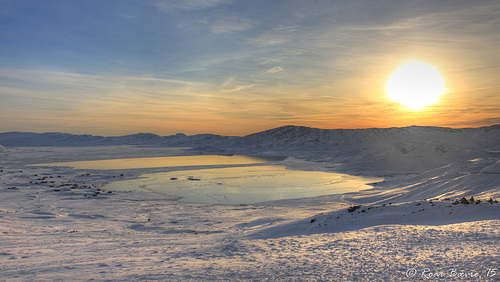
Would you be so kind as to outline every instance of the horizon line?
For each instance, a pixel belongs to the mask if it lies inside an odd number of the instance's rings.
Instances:
[[[139,132],[130,134],[106,136],[102,135],[97,135],[86,133],[79,133],[81,134],[54,131],[44,132],[22,131],[10,131],[0,132],[0,134],[15,133],[22,133],[45,134],[63,134],[79,136],[87,136],[108,138],[109,137],[121,137],[137,135],[143,134],[148,135],[153,135],[161,137],[166,137],[178,135],[190,136],[205,135],[209,135],[231,137],[244,137],[268,131],[275,130],[281,128],[291,127],[304,128],[324,130],[358,130],[381,129],[396,129],[416,127],[429,128],[457,129],[476,129],[490,127],[500,127],[500,123],[498,124],[494,124],[482,126],[472,127],[455,127],[439,126],[421,125],[417,125],[385,127],[377,127],[355,128],[322,128],[305,126],[297,125],[288,125],[280,126],[252,133],[245,135],[223,135],[211,133],[201,133],[189,135],[181,132],[169,135],[160,135],[155,133],[147,132]]]

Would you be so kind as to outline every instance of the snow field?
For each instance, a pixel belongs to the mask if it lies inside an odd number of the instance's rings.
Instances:
[[[418,128],[347,131],[325,131],[303,128],[285,127],[242,138],[220,138],[212,136],[173,137],[181,146],[186,138],[210,145],[206,152],[217,152],[216,142],[235,142],[234,147],[226,146],[226,151],[260,152],[265,155],[290,156],[282,163],[293,169],[348,172],[358,174],[384,176],[386,181],[372,184],[374,188],[355,193],[268,202],[251,205],[222,205],[179,202],[177,197],[156,193],[105,191],[102,187],[110,181],[137,178],[140,174],[165,171],[165,168],[125,170],[78,170],[65,167],[47,167],[25,166],[30,164],[65,161],[196,154],[202,149],[168,148],[122,145],[131,140],[148,144],[151,140],[162,145],[166,140],[149,134],[109,140],[55,134],[61,141],[85,139],[89,142],[120,142],[115,146],[70,147],[0,147],[0,281],[103,280],[130,281],[158,280],[165,281],[365,281],[498,281],[499,258],[500,226],[500,204],[486,202],[491,198],[500,200],[500,185],[497,128],[457,130]],[[456,199],[472,197],[482,200],[480,204],[453,204]],[[54,145],[53,136],[43,141]],[[341,147],[325,151],[332,144]],[[323,149],[311,150],[318,143]],[[360,206],[350,213],[348,207]]]

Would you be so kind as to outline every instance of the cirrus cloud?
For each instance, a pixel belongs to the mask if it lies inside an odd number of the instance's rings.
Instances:
[[[279,66],[274,66],[276,67],[273,67],[267,70],[266,73],[273,73],[280,72],[284,70],[283,68]]]
[[[194,11],[207,9],[215,7],[224,4],[230,3],[230,0],[158,0],[153,4],[163,12],[169,12],[177,10],[186,11]]]

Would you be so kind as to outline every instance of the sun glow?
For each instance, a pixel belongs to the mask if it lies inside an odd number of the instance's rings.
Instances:
[[[393,101],[401,104],[411,109],[419,110],[426,106],[436,103],[440,95],[446,91],[444,87],[444,82],[439,72],[431,66],[417,62],[411,62],[396,70],[392,75],[387,84],[387,90],[389,98]]]

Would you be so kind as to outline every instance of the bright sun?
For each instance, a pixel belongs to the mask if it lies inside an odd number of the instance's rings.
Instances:
[[[425,64],[417,62],[411,62],[401,67],[394,72],[387,83],[387,90],[389,98],[393,101],[400,103],[408,108],[417,110],[421,109],[425,106],[436,103],[440,95],[445,92],[443,79],[438,71],[434,68]]]

